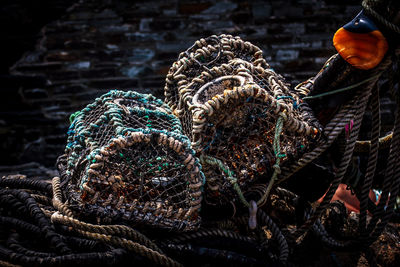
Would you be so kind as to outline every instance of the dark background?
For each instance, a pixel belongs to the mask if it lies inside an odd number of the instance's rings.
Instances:
[[[226,33],[239,36],[263,49],[267,60],[276,71],[286,77],[288,82],[295,84],[316,74],[327,58],[333,54],[332,37],[335,31],[359,12],[362,0],[350,0],[234,1],[193,1],[179,0],[171,1],[155,0],[139,1],[95,0],[8,0],[2,2],[0,13],[0,41],[2,45],[0,67],[0,147],[1,151],[0,174],[21,172],[29,176],[42,175],[52,176],[56,158],[64,150],[69,115],[82,107],[110,89],[135,90],[163,97],[164,78],[169,68],[180,52],[186,49],[197,39],[214,34]]]

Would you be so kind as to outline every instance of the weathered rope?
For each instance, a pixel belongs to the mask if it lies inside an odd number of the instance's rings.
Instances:
[[[375,5],[378,5],[384,3],[380,0],[363,0],[362,5],[367,14],[371,16],[388,29],[392,32],[395,33],[400,34],[400,27],[389,21],[382,15],[377,12],[374,8]]]
[[[125,239],[129,239],[137,241],[150,248],[157,252],[162,253],[162,251],[152,242],[146,237],[140,233],[129,227],[122,225],[95,225],[83,222],[68,216],[58,213],[60,212],[55,212],[51,217],[52,222],[70,226],[76,230],[77,229],[87,232],[104,235],[117,236],[124,237]]]
[[[354,148],[358,135],[361,125],[361,121],[363,117],[367,102],[370,95],[372,83],[367,89],[363,91],[362,95],[354,108],[357,110],[354,120],[354,126],[349,138],[347,141],[346,148],[336,174],[335,178],[330,187],[322,202],[318,207],[312,217],[308,220],[298,229],[294,235],[295,240],[306,232],[313,223],[318,219],[322,212],[330,202],[338,186],[342,180],[344,176],[353,153]]]
[[[212,229],[201,229],[196,232],[190,233],[184,233],[179,235],[179,236],[168,239],[161,242],[167,245],[169,243],[180,243],[189,241],[193,239],[196,239],[208,237],[223,237],[227,238],[241,241],[246,242],[255,242],[255,239],[247,236],[242,236],[235,232],[214,228],[216,229],[210,228]]]
[[[160,253],[140,244],[124,238],[110,235],[96,233],[94,232],[90,232],[78,229],[72,229],[76,232],[85,237],[102,241],[103,242],[121,247],[128,250],[135,252],[149,259],[154,263],[164,266],[182,266],[181,264],[172,259],[165,255]],[[66,221],[61,221],[64,223]],[[75,225],[74,223],[70,225]]]
[[[366,227],[366,221],[368,200],[368,196],[372,185],[377,163],[380,144],[379,140],[380,128],[380,108],[379,93],[379,89],[377,85],[375,85],[373,90],[371,99],[372,107],[372,121],[371,142],[368,161],[363,186],[361,190],[360,205],[359,232],[360,231],[365,235]]]
[[[372,140],[366,140],[360,141],[359,139],[356,143],[355,150],[355,152],[364,153],[370,152],[372,149]],[[385,149],[390,147],[391,139],[392,141],[393,133],[391,132],[386,135],[382,137],[379,137],[378,141],[379,145],[379,149]]]
[[[380,75],[381,74],[377,74],[377,75],[367,78],[360,82],[338,89],[337,89],[323,93],[316,95],[306,96],[301,99],[306,100],[307,100],[320,98],[331,95],[337,94],[339,93],[348,91],[358,87],[369,82],[377,79]]]
[[[248,201],[245,198],[242,191],[237,182],[237,180],[234,176],[233,172],[229,170],[229,166],[224,165],[222,161],[216,158],[211,157],[211,156],[202,155],[200,156],[200,160],[203,164],[205,163],[214,166],[218,166],[227,176],[227,178],[232,185],[238,196],[241,202],[247,207],[251,206],[250,205]]]
[[[279,246],[280,254],[279,258],[282,263],[284,263],[287,261],[289,254],[289,250],[288,245],[286,239],[283,235],[279,228],[272,220],[263,210],[259,209],[258,208],[257,215],[257,216],[262,223],[265,224],[272,233],[275,238],[277,239]]]

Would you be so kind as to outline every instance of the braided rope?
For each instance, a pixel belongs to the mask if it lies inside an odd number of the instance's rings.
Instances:
[[[344,176],[347,169],[349,163],[352,157],[353,152],[360,128],[362,119],[364,114],[367,102],[371,92],[371,87],[375,85],[376,80],[372,85],[368,86],[363,92],[354,108],[357,111],[355,115],[354,122],[354,126],[346,145],[345,151],[342,157],[341,162],[336,173],[334,181],[332,181],[331,185],[322,202],[318,207],[310,219],[307,220],[293,235],[294,239],[296,240],[306,232],[309,228],[319,217],[323,211],[327,206],[331,200],[338,187]]]
[[[60,212],[54,212],[51,217],[51,221],[54,223],[58,223],[74,227],[74,229],[78,229],[87,232],[105,235],[116,236],[122,236],[126,239],[131,239],[136,241],[148,247],[157,252],[162,253],[162,252],[155,244],[142,234],[127,226],[121,225],[95,225],[83,222],[68,216],[58,213]]]
[[[368,244],[372,243],[382,232],[388,221],[393,213],[393,208],[396,201],[396,197],[399,193],[400,179],[400,154],[399,150],[400,146],[400,108],[397,107],[396,117],[393,132],[393,139],[391,144],[388,162],[387,164],[386,173],[383,185],[381,198],[377,208],[373,213],[373,217],[370,222],[367,229],[368,233],[372,231],[379,219],[380,219],[380,223],[378,224],[373,232],[368,239],[367,245]],[[390,199],[388,200],[389,195],[390,195]]]
[[[161,252],[157,251],[145,246],[122,237],[118,237],[112,234],[122,233],[127,229],[122,226],[107,228],[107,226],[95,227],[97,226],[82,223],[77,220],[55,213],[54,213],[51,218],[53,222],[58,222],[70,226],[74,226],[73,231],[78,233],[85,237],[95,239],[133,251],[145,257],[158,264],[166,266],[181,266],[179,263],[166,256]],[[131,234],[133,232],[128,230],[126,233]],[[89,231],[82,229],[87,229],[91,231]]]
[[[289,250],[288,245],[286,239],[283,235],[279,228],[273,221],[263,210],[259,209],[258,209],[257,213],[257,217],[258,217],[260,221],[264,223],[272,233],[274,235],[278,242],[280,251],[280,255],[279,258],[282,263],[284,263],[287,261],[289,254]]]
[[[377,12],[374,8],[374,5],[379,4],[383,3],[382,2],[381,0],[363,0],[362,5],[366,12],[380,23],[390,30],[394,33],[400,34],[400,27],[389,21],[382,15]]]
[[[0,260],[0,266],[7,267],[21,267],[21,265],[18,265],[12,264],[8,262]]]
[[[361,188],[360,207],[359,231],[364,232],[366,231],[366,218],[367,214],[368,198],[369,192],[371,188],[376,168],[380,143],[379,141],[380,127],[380,108],[379,93],[379,89],[376,84],[372,93],[371,104],[372,102],[372,123],[371,142],[371,146],[367,166],[364,182],[362,189]]]
[[[230,231],[219,229],[201,229],[196,232],[190,233],[184,233],[176,237],[163,241],[161,242],[165,244],[170,243],[180,243],[195,239],[207,237],[224,237],[245,242],[253,242],[256,240],[255,239],[247,236],[243,236],[232,231]]]
[[[372,151],[372,140],[366,140],[362,141],[358,140],[356,143],[355,150],[353,151],[360,153],[364,153]],[[379,137],[378,141],[379,145],[379,149],[385,149],[390,147],[391,139],[392,141],[393,133],[391,132],[386,135],[382,137]]]

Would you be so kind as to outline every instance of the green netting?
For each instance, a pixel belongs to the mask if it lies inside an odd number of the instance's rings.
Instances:
[[[164,103],[150,95],[145,95],[134,92],[110,91],[79,112],[74,114],[68,134],[68,143],[65,151],[68,156],[66,170],[67,179],[63,183],[68,198],[72,206],[84,213],[110,219],[117,218],[133,223],[143,223],[159,227],[181,230],[193,230],[199,226],[200,218],[198,214],[201,201],[201,189],[204,182],[199,161],[195,157],[188,138],[182,134],[181,124]]]

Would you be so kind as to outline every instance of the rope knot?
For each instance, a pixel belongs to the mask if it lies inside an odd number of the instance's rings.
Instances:
[[[279,113],[279,116],[285,121],[286,121],[288,117],[287,114],[287,110],[286,109],[284,110],[283,111]]]
[[[276,174],[280,174],[281,173],[281,169],[279,165],[277,164],[275,164],[272,166],[274,170],[276,173]]]

